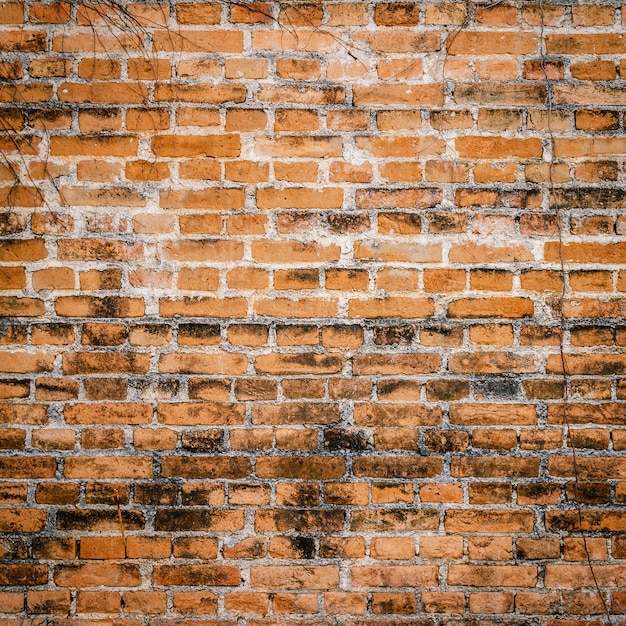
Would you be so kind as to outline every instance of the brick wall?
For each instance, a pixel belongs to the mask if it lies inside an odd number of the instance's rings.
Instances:
[[[344,2],[229,4],[178,1],[129,4],[39,3],[27,1],[0,4],[1,166],[0,379],[0,624],[41,624],[240,624],[473,625],[597,626],[608,621],[594,578],[615,621],[626,615],[626,351],[626,218],[624,110],[626,103],[626,7],[617,2],[572,3]]]

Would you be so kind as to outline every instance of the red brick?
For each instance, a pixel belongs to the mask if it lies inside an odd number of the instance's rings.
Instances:
[[[339,584],[339,574],[337,566],[333,565],[325,566],[266,566],[260,567],[252,566],[251,571],[251,588],[256,589],[283,589],[288,590],[311,589],[317,589],[321,590],[337,588]]]
[[[546,566],[546,577],[545,584],[547,588],[573,589],[581,587],[593,587],[594,583],[588,565],[556,565],[550,564]],[[623,583],[624,572],[619,565],[594,565],[594,572],[599,584],[603,587],[608,586],[621,586]]]
[[[333,478],[341,478],[345,472],[345,464],[342,458],[334,457],[316,457],[298,458],[270,457],[258,458],[256,464],[256,475],[261,478],[300,478],[306,480],[325,480]]]
[[[55,590],[51,591],[43,590],[33,590],[27,592],[26,600],[26,604],[28,611],[36,614],[65,614],[69,612],[71,603],[70,592],[65,590]],[[23,605],[23,599],[20,593],[21,604]]]
[[[98,587],[102,585],[121,587],[131,587],[138,586],[140,582],[138,566],[129,564],[84,564],[80,565],[62,565],[55,570],[54,579],[57,585],[63,587]]]
[[[532,373],[538,371],[539,367],[535,357],[532,355],[523,355],[505,352],[485,352],[481,353],[457,353],[452,356],[448,364],[448,368],[451,372],[465,374]]]
[[[232,566],[198,565],[178,565],[174,566],[160,566],[154,569],[153,580],[157,585],[180,586],[235,586],[240,584],[241,577],[239,568]]]
[[[7,533],[36,533],[44,530],[46,523],[46,515],[45,511],[36,509],[4,509],[0,511],[0,532]]]
[[[66,460],[64,469],[64,473],[67,478],[148,478],[152,477],[152,463],[150,458],[143,457],[72,457]]]
[[[359,403],[355,405],[354,418],[356,424],[367,426],[434,426],[441,424],[441,409],[428,407],[418,404],[379,404]]]
[[[473,476],[482,478],[489,477],[505,478],[510,477],[537,477],[539,472],[539,459],[519,459],[492,457],[474,458],[454,459],[451,468],[451,475],[454,477],[469,477]],[[478,447],[474,442],[474,446]]]
[[[295,510],[257,511],[255,518],[255,530],[260,531],[293,531],[304,532],[339,531],[344,525],[344,513],[340,511],[314,511],[303,509]],[[298,502],[291,501],[291,505]]]
[[[465,595],[461,592],[442,592],[424,591],[422,594],[422,602],[423,610],[428,613],[436,613],[457,614],[465,612]]]
[[[448,307],[448,316],[455,318],[479,318],[488,317],[515,318],[532,317],[534,310],[534,305],[531,300],[523,298],[486,298],[482,299],[462,299],[451,302]]]
[[[534,587],[537,580],[537,568],[532,566],[491,566],[469,565],[449,565],[448,581],[450,585],[469,586]]]
[[[527,33],[487,32],[471,32],[461,31],[457,36],[451,39],[448,45],[448,54],[455,55],[482,55],[505,54],[525,55],[535,52],[537,47],[537,36],[532,33]],[[499,7],[503,9],[511,9],[514,7]]]
[[[439,525],[437,513],[435,509],[423,509],[418,511],[404,510],[400,511],[391,509],[353,511],[350,526],[352,530],[357,532],[380,531],[390,532],[397,531],[406,531],[418,529],[425,530],[436,530]]]
[[[484,81],[475,83],[457,83],[454,94],[457,104],[473,105],[510,106],[538,106],[544,104],[546,96],[545,86],[540,84],[491,83]],[[486,138],[487,146],[506,147],[528,153],[537,151],[540,145],[537,140],[512,140],[513,144],[501,139]],[[466,147],[476,147],[471,137],[464,142]],[[481,33],[481,35],[488,35],[488,33]]]
[[[537,416],[535,407],[531,405],[508,404],[504,405],[492,404],[456,404],[451,407],[450,412],[450,422],[453,424],[470,425],[474,424],[495,425],[531,425],[537,423]]]
[[[441,45],[439,34],[435,32],[417,33],[411,30],[397,29],[394,31],[383,30],[366,35],[366,38],[372,50],[376,52],[383,53],[431,52],[439,50]],[[440,88],[439,84],[432,87]],[[434,102],[433,106],[438,106]],[[370,87],[368,91],[372,91]],[[441,93],[437,90],[437,94]],[[439,102],[438,98],[435,102]]]
[[[187,459],[183,457],[168,457],[163,460],[163,466],[162,470],[164,476],[175,476],[193,478],[243,478],[249,475],[251,471],[250,461],[244,457],[220,457],[196,456],[191,459]]]
[[[436,586],[438,582],[438,569],[436,566],[425,565],[421,566],[379,566],[375,567],[365,566],[356,566],[351,568],[351,576],[353,587],[427,587]]]
[[[29,586],[47,584],[48,567],[46,565],[34,564],[2,564],[0,567],[0,585],[5,586]]]

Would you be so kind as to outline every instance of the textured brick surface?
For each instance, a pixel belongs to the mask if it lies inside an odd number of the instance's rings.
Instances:
[[[617,620],[626,613],[626,354],[626,220],[624,108],[626,101],[626,8],[619,0],[588,3],[378,1],[226,2],[166,0],[131,3],[23,2],[0,4],[0,317],[0,622],[136,624],[348,624],[352,626],[595,625],[603,623],[604,601]]]

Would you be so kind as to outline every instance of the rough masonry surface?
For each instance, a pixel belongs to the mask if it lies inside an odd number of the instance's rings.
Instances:
[[[235,626],[307,625],[390,626],[597,626],[626,616],[626,210],[624,110],[626,103],[626,6],[620,2],[518,1],[494,2],[221,2],[168,1],[36,2],[0,3],[0,317],[0,624]]]

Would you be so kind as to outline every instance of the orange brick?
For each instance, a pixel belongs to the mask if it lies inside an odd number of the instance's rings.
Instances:
[[[0,271],[0,285],[2,289],[24,289],[26,286],[26,273],[23,267],[3,267]]]

